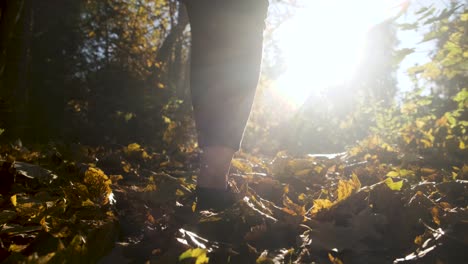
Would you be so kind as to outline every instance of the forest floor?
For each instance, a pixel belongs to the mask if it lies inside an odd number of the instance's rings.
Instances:
[[[418,155],[401,151],[379,142],[378,138],[370,138],[343,153],[328,155],[308,155],[296,157],[282,151],[274,157],[263,157],[239,153],[233,161],[230,178],[231,187],[238,192],[239,202],[221,212],[197,211],[193,193],[196,183],[198,153],[169,153],[155,151],[136,144],[112,148],[51,144],[46,146],[26,148],[19,143],[0,146],[0,262],[12,263],[277,263],[464,263],[468,258],[468,168],[466,161],[437,154]]]

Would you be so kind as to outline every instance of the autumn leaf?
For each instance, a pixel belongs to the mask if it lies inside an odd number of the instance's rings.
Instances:
[[[400,191],[403,185],[403,180],[395,182],[394,182],[392,178],[387,178],[385,181],[386,184],[391,190],[396,191]]]
[[[440,225],[441,224],[439,216],[439,210],[438,208],[434,206],[431,210],[431,214],[434,222],[435,223],[438,225]]]
[[[300,201],[304,201],[306,199],[306,195],[303,193],[302,193],[298,196],[298,200]]]
[[[283,198],[283,204],[285,207],[285,209],[290,209],[286,211],[293,215],[304,215],[305,213],[305,211],[304,207],[296,204],[286,195],[284,195]]]
[[[12,195],[10,198],[10,200],[12,204],[12,205],[16,207],[17,205],[17,199],[16,195]]]
[[[250,173],[252,172],[252,168],[245,160],[237,159],[233,159],[231,163],[231,167],[232,166],[240,171],[240,172],[245,173]]]
[[[111,185],[111,181],[107,175],[101,170],[97,168],[90,167],[85,173],[83,180],[87,187],[90,197],[91,201],[95,202],[99,204],[104,205],[109,202],[108,196],[112,193]]]
[[[423,236],[421,235],[417,236],[416,236],[414,240],[414,243],[419,246],[422,245],[423,241]]]
[[[326,199],[317,199],[313,201],[313,206],[311,212],[313,214],[314,214],[324,209],[327,209],[334,205],[333,204],[330,200]]]
[[[343,261],[341,261],[338,257],[334,257],[331,253],[328,253],[328,255],[329,259],[332,264],[344,264]]]
[[[351,194],[360,189],[361,185],[361,184],[356,174],[353,173],[351,179],[346,181],[342,180],[339,181],[338,185],[337,194],[338,198],[337,198],[336,202],[339,202],[344,200],[350,196],[351,196]]]
[[[197,248],[193,249],[189,249],[183,253],[179,256],[179,261],[181,261],[188,258],[196,258],[195,264],[201,264],[208,263],[209,259],[207,256],[207,250],[205,249],[200,248]]]

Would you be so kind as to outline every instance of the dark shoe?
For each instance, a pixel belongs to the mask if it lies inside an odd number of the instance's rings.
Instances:
[[[223,190],[207,188],[197,187],[196,193],[197,197],[197,201],[196,208],[197,211],[210,210],[221,211],[233,205],[236,201],[236,195],[228,188],[227,190]]]

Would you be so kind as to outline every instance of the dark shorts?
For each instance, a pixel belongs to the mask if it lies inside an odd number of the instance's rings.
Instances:
[[[239,149],[243,134],[251,109],[259,77],[262,54],[263,34],[268,7],[268,0],[185,0],[191,26],[192,37],[191,60],[191,82],[192,102],[200,147],[213,146],[225,146],[235,149]]]

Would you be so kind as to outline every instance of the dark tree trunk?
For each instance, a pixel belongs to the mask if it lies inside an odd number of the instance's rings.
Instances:
[[[30,61],[30,46],[32,34],[31,30],[32,18],[31,0],[22,0],[18,1],[14,0],[8,1],[2,3],[1,9],[2,14],[0,22],[0,86],[0,94],[6,107],[2,107],[8,112],[1,120],[7,128],[6,135],[10,137],[23,137],[27,129],[27,113],[26,108],[29,98],[28,81]]]
[[[178,17],[177,22],[171,29],[169,33],[158,50],[156,60],[157,64],[166,65],[170,59],[173,54],[174,48],[178,40],[181,36],[183,32],[188,24],[188,17],[185,8],[186,7],[179,3],[178,12],[177,10]]]

